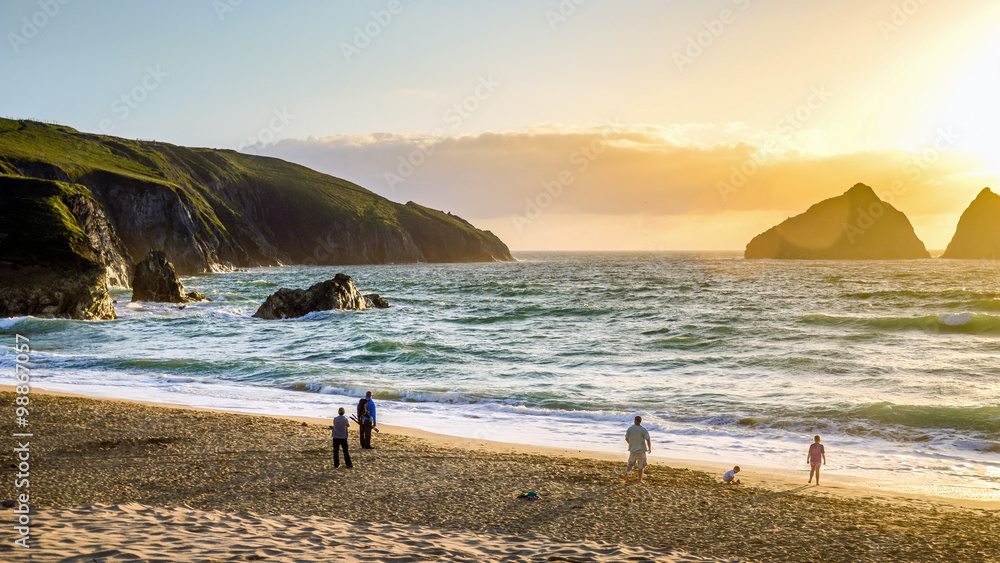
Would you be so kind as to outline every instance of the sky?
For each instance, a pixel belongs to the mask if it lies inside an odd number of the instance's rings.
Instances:
[[[279,157],[355,182],[396,202],[413,201],[460,215],[479,227],[492,230],[514,250],[741,250],[754,235],[861,181],[906,215],[929,249],[944,249],[963,210],[983,187],[1000,188],[1000,4],[992,0],[845,0],[824,3],[787,0],[572,0],[481,2],[397,0],[334,2],[223,0],[171,1],[5,0],[0,6],[0,115],[61,123],[84,131]]]

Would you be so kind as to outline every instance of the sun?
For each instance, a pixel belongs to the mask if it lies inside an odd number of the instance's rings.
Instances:
[[[990,160],[990,172],[1000,173],[1000,40],[989,47],[972,69],[961,80],[960,84],[949,99],[944,101],[944,109],[940,116],[940,125],[951,128],[954,133],[954,145],[948,150],[966,150],[980,154]]]

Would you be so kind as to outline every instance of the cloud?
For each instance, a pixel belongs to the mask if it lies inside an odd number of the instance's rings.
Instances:
[[[528,214],[534,206],[548,213],[621,215],[636,213],[655,215],[707,215],[751,211],[801,211],[818,200],[840,194],[857,182],[865,182],[906,213],[921,214],[961,211],[988,179],[977,174],[985,163],[966,154],[931,148],[923,153],[894,149],[819,156],[785,149],[788,140],[759,137],[752,142],[712,144],[698,138],[717,137],[734,129],[691,126],[669,128],[611,125],[586,129],[543,126],[520,132],[487,133],[459,136],[381,133],[281,141],[263,152],[347,179],[396,201],[411,200],[471,217],[492,218]]]

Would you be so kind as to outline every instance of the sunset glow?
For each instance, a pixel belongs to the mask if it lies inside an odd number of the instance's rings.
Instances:
[[[153,5],[114,4],[86,10],[67,6],[30,40],[9,39],[12,52],[0,61],[4,75],[26,77],[5,86],[2,103],[8,115],[57,121],[84,130],[277,156],[352,181],[396,201],[416,200],[460,215],[495,232],[514,249],[741,249],[753,235],[820,199],[838,194],[857,182],[868,183],[908,216],[929,249],[947,245],[959,214],[981,188],[1000,183],[1000,117],[995,100],[1000,99],[1000,6],[986,0],[873,2],[854,0],[825,6],[722,0],[665,5],[588,2],[516,2],[472,8],[455,2],[444,12],[415,4],[368,4],[345,8],[305,4],[292,11],[275,5],[188,4],[204,17]],[[141,30],[145,49],[125,49],[133,32],[101,23],[127,19],[158,22]],[[137,101],[129,97],[151,67],[166,75]],[[13,35],[24,35],[16,23],[29,14],[6,3],[0,13]],[[66,97],[65,80],[76,82],[72,103],[54,103]]]
[[[489,2],[461,0],[2,0],[0,10],[0,396],[7,422],[0,503],[9,516],[4,561],[537,561],[1000,562],[1000,362],[1000,2],[996,0],[509,0]]]

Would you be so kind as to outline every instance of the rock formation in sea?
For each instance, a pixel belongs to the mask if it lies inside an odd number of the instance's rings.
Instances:
[[[26,316],[59,317],[88,320],[116,318],[112,300],[108,292],[108,282],[127,280],[127,270],[121,265],[126,258],[119,247],[110,242],[114,239],[114,230],[87,188],[78,184],[11,176],[0,173],[0,300],[0,317]]]
[[[281,288],[267,298],[252,317],[271,319],[296,318],[315,311],[346,310],[362,310],[371,306],[366,296],[362,295],[349,275],[339,273],[332,279],[318,283],[305,290]],[[381,296],[370,294],[376,296],[381,302]]]
[[[1000,259],[1000,195],[995,194],[988,187],[983,189],[962,214],[953,237],[942,257],[956,259]]]
[[[368,306],[374,308],[389,308],[390,304],[383,298],[378,294],[370,293],[372,294],[365,294],[364,297]]]
[[[881,200],[869,186],[859,183],[843,194],[817,203],[801,214],[790,218],[755,237],[747,245],[744,258],[753,259],[775,258],[780,259],[843,259],[866,260],[917,259],[930,257],[924,245],[917,237],[907,217],[888,203]]]
[[[180,303],[187,301],[183,286],[176,274],[173,265],[168,261],[165,251],[150,251],[143,260],[136,264],[133,277],[133,288],[132,301],[142,301]]]
[[[151,248],[164,249],[180,275],[244,267],[286,264],[342,264],[498,261],[513,260],[506,245],[490,232],[480,230],[456,216],[413,203],[397,204],[357,185],[279,159],[242,154],[235,151],[183,147],[160,142],[140,141],[79,132],[68,127],[23,120],[0,119],[0,174],[57,181],[86,187],[94,216],[77,218],[83,225],[101,259],[106,263],[112,284],[127,286],[133,260]]]

